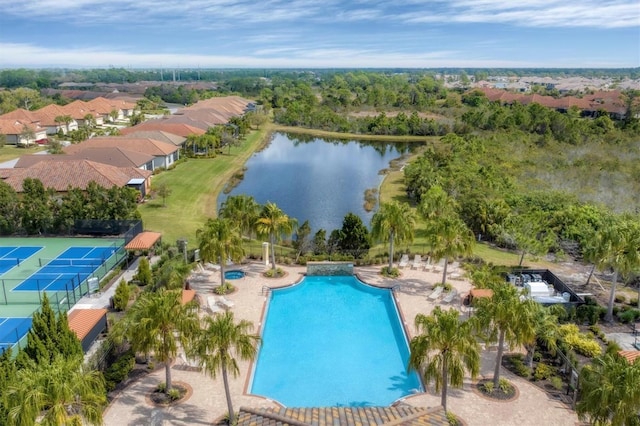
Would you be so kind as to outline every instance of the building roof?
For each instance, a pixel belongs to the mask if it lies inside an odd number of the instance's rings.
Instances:
[[[174,134],[170,133],[160,130],[147,130],[149,131],[140,130],[128,134],[127,136],[133,138],[148,138],[160,141],[162,142],[171,143],[177,146],[183,145],[187,138]]]
[[[213,119],[209,114],[205,114],[197,117],[190,115],[173,115],[168,117],[157,119],[147,121],[150,122],[173,123],[181,124],[185,124],[189,126],[201,129],[205,131],[219,123],[218,121]]]
[[[640,351],[636,350],[623,350],[618,352],[618,354],[625,358],[629,363],[633,363],[637,361],[636,360],[640,359]]]
[[[205,133],[204,129],[199,128],[182,123],[173,123],[162,120],[151,120],[139,124],[135,126],[126,128],[120,130],[121,135],[128,135],[131,133],[139,131],[154,131],[158,130],[181,136],[185,138],[192,134],[201,135]]]
[[[400,405],[389,407],[341,407],[260,409],[241,407],[237,420],[237,426],[271,426],[281,425],[304,426],[328,426],[349,424],[366,426],[371,425],[404,426],[417,425],[449,426],[445,411],[442,407],[426,408]]]
[[[92,148],[90,147],[72,154],[64,154],[48,155],[34,154],[21,156],[14,166],[16,168],[24,168],[29,167],[41,161],[61,161],[88,160],[117,167],[140,167],[152,161],[154,157],[148,154],[132,151],[117,147],[100,147]]]
[[[191,289],[187,290],[188,289],[183,289],[182,291],[182,295],[181,304],[185,305],[186,304],[190,302],[194,299],[196,295],[196,291]]]
[[[0,115],[0,119],[7,119],[18,120],[24,123],[36,123],[40,120],[30,111],[23,109],[17,109],[10,112]]]
[[[148,178],[153,172],[132,167],[116,167],[87,160],[41,161],[27,168],[6,169],[2,179],[17,192],[23,192],[23,179],[30,178],[40,179],[45,188],[51,188],[59,192],[65,192],[71,187],[85,190],[90,182],[93,181],[106,188],[110,188],[114,186],[123,187],[133,178]]]
[[[94,118],[101,115],[94,110],[91,110],[90,106],[87,102],[80,100],[76,100],[61,107],[64,112],[72,117],[77,120],[84,120],[84,117],[90,113]]]
[[[128,110],[135,109],[136,104],[120,99],[109,99],[102,97],[98,97],[86,102],[90,107],[90,109],[95,111],[101,114],[110,114],[111,111],[116,110]]]
[[[46,126],[64,126],[63,122],[57,123],[55,120],[56,118],[61,116],[68,115],[63,108],[55,104],[50,104],[46,106],[37,110],[32,111],[33,115],[37,118],[40,124]]]
[[[68,146],[63,150],[69,154],[75,154],[88,148],[120,148],[135,152],[147,154],[156,157],[161,156],[163,157],[172,154],[180,149],[172,144],[147,138],[136,138],[117,136],[115,137],[98,137],[89,139],[78,144]]]
[[[9,135],[21,135],[23,130],[25,126],[32,129],[36,132],[46,131],[35,123],[31,122],[27,123],[18,119],[6,119],[0,118],[0,134]]]
[[[475,288],[470,290],[470,296],[473,298],[491,298],[493,295],[493,290],[489,289],[481,289]]]
[[[161,238],[162,233],[147,231],[145,231],[140,233],[129,242],[125,247],[126,250],[147,250],[151,249],[156,242]]]
[[[68,316],[68,321],[69,329],[76,333],[78,339],[83,340],[89,333],[107,314],[107,309],[73,309]]]

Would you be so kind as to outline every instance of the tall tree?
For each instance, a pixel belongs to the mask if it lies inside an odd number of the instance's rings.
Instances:
[[[20,366],[25,367],[33,363],[40,365],[52,363],[59,356],[68,359],[82,360],[83,354],[82,346],[75,333],[69,329],[66,312],[62,312],[56,315],[51,306],[47,295],[43,291],[41,306],[39,311],[34,313],[32,317],[32,325],[27,335],[27,344],[18,354],[17,361]]]
[[[519,267],[521,267],[526,254],[541,255],[546,254],[556,241],[557,237],[549,223],[548,215],[541,211],[533,211],[525,214],[514,213],[506,219],[503,234],[503,238],[508,244],[513,245],[520,251]]]
[[[394,248],[395,244],[410,243],[413,241],[413,233],[416,222],[416,215],[414,211],[408,204],[393,201],[388,203],[382,203],[378,211],[373,215],[371,235],[374,239],[378,240],[387,239],[389,246],[389,259],[388,272],[393,268]]]
[[[222,204],[219,213],[220,218],[231,220],[236,226],[240,238],[244,235],[251,237],[255,228],[255,224],[260,212],[260,206],[253,197],[245,194],[234,196],[229,196]]]
[[[439,219],[434,229],[434,233],[432,237],[432,255],[434,262],[444,258],[444,265],[442,279],[442,284],[445,285],[449,258],[454,258],[459,256],[468,255],[472,253],[474,241],[474,236],[461,219],[452,216]]]
[[[227,289],[225,277],[224,275],[226,262],[230,259],[236,262],[241,261],[244,254],[241,237],[238,236],[236,229],[228,219],[209,219],[203,228],[198,229],[196,233],[201,257],[204,261],[218,261],[220,265],[220,277],[221,281],[220,292],[225,293]]]
[[[344,216],[342,227],[339,231],[338,250],[343,253],[351,254],[356,258],[361,258],[366,254],[371,246],[369,232],[367,228],[360,217],[352,213],[348,213]]]
[[[6,402],[8,411],[7,424],[12,425],[30,425],[34,424],[49,425],[78,425],[82,424],[103,425],[102,412],[107,403],[104,379],[101,373],[96,370],[90,371],[85,369],[79,359],[65,359],[62,355],[58,355],[51,363],[40,364],[19,370],[15,381],[8,387],[4,398]]]
[[[192,353],[198,359],[205,372],[214,378],[218,373],[222,374],[229,415],[229,423],[234,425],[235,417],[231,397],[228,374],[230,373],[236,378],[240,372],[236,358],[247,361],[251,361],[255,359],[260,341],[259,335],[250,333],[254,326],[250,321],[242,320],[235,322],[233,312],[227,311],[221,314],[204,318],[204,324],[199,333],[192,348]]]
[[[170,195],[171,195],[172,190],[171,189],[167,184],[163,182],[158,185],[156,189],[157,193],[161,198],[162,196],[163,203],[163,207],[166,207],[166,198]]]
[[[458,388],[462,387],[465,371],[469,372],[472,378],[476,378],[480,368],[480,349],[475,337],[472,325],[469,321],[461,323],[459,319],[459,311],[452,309],[444,312],[438,305],[429,316],[421,314],[416,315],[415,324],[418,334],[410,341],[410,354],[409,367],[422,373],[426,382],[435,381],[436,392],[441,392],[441,404],[447,412],[447,397],[448,385]]]
[[[498,346],[493,380],[495,388],[499,387],[500,371],[505,343],[512,347],[530,342],[535,338],[535,327],[534,316],[536,312],[536,302],[529,298],[521,298],[522,294],[516,287],[491,276],[490,282],[481,283],[480,287],[490,288],[493,292],[492,298],[477,299],[474,303],[478,324],[482,331],[488,333],[486,339],[494,342],[497,336]]]
[[[295,238],[292,243],[293,246],[296,251],[296,263],[301,256],[307,253],[311,249],[312,243],[309,238],[311,232],[311,228],[308,219],[297,229],[295,234]]]
[[[53,214],[50,203],[52,195],[52,190],[46,189],[39,179],[26,178],[23,182],[22,210],[22,226],[28,234],[37,234],[45,232],[49,230],[53,223]]]
[[[147,354],[153,352],[158,361],[164,363],[165,369],[165,380],[167,393],[172,389],[171,372],[171,363],[176,358],[178,349],[176,338],[186,347],[189,339],[193,338],[198,328],[197,304],[191,302],[183,306],[181,290],[169,290],[161,289],[157,292],[146,292],[141,295],[135,304],[131,306],[120,327],[124,328],[119,332],[127,337],[134,350],[138,352]]]
[[[13,234],[17,231],[20,223],[20,202],[17,194],[13,188],[5,182],[0,181],[0,234],[5,235]]]
[[[626,426],[640,424],[638,417],[640,410],[640,362],[638,358],[631,364],[624,358],[616,354],[607,354],[593,360],[592,364],[586,366],[581,370],[579,378],[579,400],[576,406],[578,417],[582,420],[588,420],[590,424],[597,425]]]
[[[613,321],[613,309],[617,284],[617,281],[620,275],[626,276],[640,267],[640,226],[634,221],[630,219],[625,219],[620,221],[610,221],[598,230],[596,234],[594,244],[596,247],[592,255],[599,269],[609,269],[613,271],[613,276],[605,320],[608,321]]]
[[[273,270],[276,270],[275,255],[275,244],[280,241],[284,236],[291,235],[297,226],[296,220],[286,215],[275,203],[267,202],[263,207],[261,212],[255,224],[258,234],[264,236],[268,236],[270,244],[271,265]]]

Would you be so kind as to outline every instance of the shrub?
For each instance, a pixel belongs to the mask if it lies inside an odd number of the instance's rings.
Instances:
[[[112,365],[108,367],[104,375],[107,390],[110,391],[115,389],[116,385],[126,379],[133,368],[135,364],[135,357],[133,351],[129,350],[120,356]]]
[[[639,317],[640,319],[640,310],[634,309],[627,309],[629,310],[620,311],[617,315],[619,321],[623,323],[630,323],[636,321]]]
[[[563,381],[560,377],[556,376],[554,376],[550,378],[550,381],[553,387],[557,390],[561,390],[563,386]]]
[[[492,381],[488,381],[484,383],[483,386],[485,392],[490,394],[493,393],[494,389],[494,385]]]
[[[554,376],[554,371],[553,367],[543,363],[540,363],[536,366],[535,371],[533,377],[536,381],[540,380],[544,380]]]
[[[571,349],[587,357],[594,357],[600,355],[602,352],[600,345],[592,338],[585,334],[581,334],[577,325],[575,324],[564,324],[559,327],[559,331],[562,337],[562,341]]]
[[[625,295],[621,294],[616,294],[614,299],[616,303],[624,303],[626,302],[626,298]]]
[[[164,382],[162,382],[157,385],[156,390],[158,392],[164,393],[166,390],[166,383]]]
[[[278,267],[274,270],[275,269],[270,269],[265,272],[264,275],[269,278],[280,277],[284,275],[284,271],[279,267]]]
[[[612,355],[617,353],[622,350],[621,346],[615,341],[614,342],[613,340],[608,342],[606,349],[606,354]]]
[[[503,393],[507,393],[511,392],[512,388],[512,387],[511,383],[507,380],[503,378],[502,377],[499,381],[499,385],[498,385],[500,389]]]
[[[595,325],[604,313],[606,313],[606,309],[601,307],[597,305],[590,304],[586,304],[578,307],[576,311],[576,320],[580,323],[588,322],[591,325]]]
[[[145,257],[141,257],[140,262],[139,260],[138,270],[136,274],[136,279],[141,285],[145,286],[151,283],[152,277],[148,259]]]
[[[628,303],[628,305],[633,306],[638,306],[638,299],[636,296],[635,298],[631,298]]]
[[[452,413],[448,411],[446,413],[447,420],[450,426],[456,426],[458,425],[458,421],[455,415]]]
[[[535,351],[533,355],[533,361],[539,362],[541,360],[542,356],[542,355],[539,351]]]
[[[180,390],[176,388],[172,388],[168,393],[170,400],[175,401],[181,398],[181,394]]]
[[[528,378],[529,377],[531,373],[531,369],[527,366],[524,363],[522,354],[518,354],[518,356],[514,356],[511,360],[513,366],[516,374],[522,377]]]
[[[121,280],[116,289],[113,298],[113,306],[117,311],[121,311],[125,310],[128,304],[130,297],[130,289],[128,284],[125,279],[121,279]]]
[[[400,276],[400,272],[398,268],[393,266],[390,270],[388,266],[386,266],[381,269],[381,275],[388,277],[396,278]]]

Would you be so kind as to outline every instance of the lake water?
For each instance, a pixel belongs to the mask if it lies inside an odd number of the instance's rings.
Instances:
[[[341,228],[343,219],[347,213],[351,212],[359,216],[368,227],[373,213],[364,210],[364,191],[370,188],[378,188],[384,177],[379,172],[388,167],[391,160],[400,156],[416,144],[400,143],[349,141],[330,141],[304,136],[276,133],[268,146],[253,155],[246,164],[247,169],[243,180],[228,194],[220,194],[218,206],[229,196],[243,194],[251,195],[258,203],[274,202],[289,216],[297,219],[300,226],[308,219],[312,230],[325,229],[328,235],[332,230]]]

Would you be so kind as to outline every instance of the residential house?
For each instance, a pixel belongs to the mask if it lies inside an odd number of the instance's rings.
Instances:
[[[87,118],[87,116],[91,116],[94,123],[99,126],[104,124],[105,116],[91,110],[89,105],[85,102],[80,100],[76,100],[66,105],[61,107],[64,112],[68,115],[75,119],[78,124],[78,126],[82,126],[86,124],[85,122]]]
[[[88,148],[121,148],[128,151],[142,153],[153,156],[153,162],[151,170],[161,167],[167,168],[172,164],[179,159],[179,147],[169,143],[163,142],[148,138],[135,138],[120,136],[116,137],[98,137],[87,140],[78,144],[68,146],[63,150],[68,154],[76,154]]]
[[[1,169],[0,179],[9,185],[18,193],[23,192],[23,181],[27,178],[39,179],[46,188],[51,188],[60,193],[67,192],[69,188],[78,188],[84,191],[92,181],[106,188],[130,186],[140,191],[143,198],[149,190],[152,172],[133,167],[118,167],[86,160],[75,160],[71,161],[60,160],[56,161],[41,161],[27,168]]]
[[[173,144],[179,147],[183,147],[186,141],[186,137],[184,137],[163,131],[159,130],[156,131],[151,130],[147,131],[138,131],[130,133],[126,136],[133,138],[148,138],[164,142]]]
[[[26,123],[16,119],[8,119],[0,118],[0,134],[5,135],[5,143],[9,145],[26,146],[38,143],[48,143],[47,138],[46,129],[40,127],[37,123]]]
[[[47,135],[54,135],[60,132],[67,134],[70,132],[78,129],[78,122],[71,116],[61,107],[55,104],[51,104],[37,110],[31,111],[38,121],[41,127],[46,128]]]
[[[186,138],[190,135],[204,135],[206,130],[182,123],[176,123],[166,122],[162,120],[151,120],[138,124],[138,125],[126,128],[120,130],[120,134],[127,136],[134,132],[143,131],[162,131]]]
[[[136,104],[122,100],[116,99],[109,99],[102,97],[98,97],[87,102],[89,109],[108,118],[109,121],[117,120],[121,120],[132,116],[135,112]]]
[[[140,152],[132,151],[117,147],[97,147],[95,148],[86,148],[73,154],[66,154],[43,155],[39,154],[27,155],[21,156],[14,166],[16,168],[27,168],[41,161],[52,161],[56,162],[63,161],[88,160],[117,167],[135,167],[144,170],[153,170],[153,166],[154,156]]]

